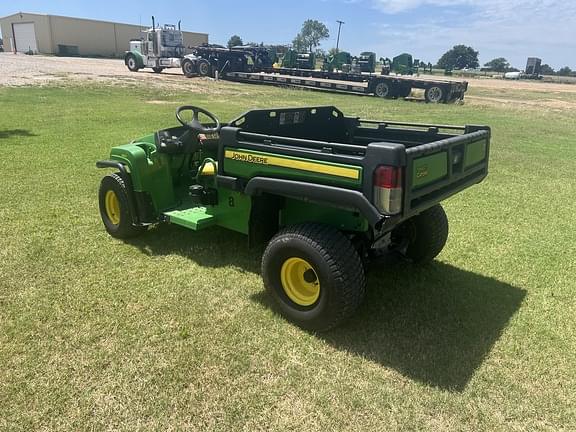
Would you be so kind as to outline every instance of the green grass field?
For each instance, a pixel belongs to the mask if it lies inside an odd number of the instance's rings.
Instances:
[[[445,106],[233,84],[207,82],[201,95],[186,91],[102,86],[27,88],[0,88],[0,168],[2,175],[0,219],[0,430],[245,430],[381,431],[386,430],[576,430],[576,175],[576,111],[474,104]],[[373,269],[369,276],[367,300],[354,318],[345,325],[321,336],[307,333],[279,318],[263,289],[259,273],[259,251],[249,250],[245,237],[218,228],[196,233],[172,225],[155,228],[139,238],[125,243],[108,237],[98,217],[97,190],[104,171],[95,169],[95,160],[106,158],[110,147],[174,123],[174,109],[184,102],[204,106],[226,121],[253,107],[334,104],[347,113],[372,118],[463,124],[489,124],[493,129],[491,172],[486,181],[444,202],[451,223],[448,245],[435,263],[419,269],[396,261]],[[517,98],[535,99],[539,94],[517,94]]]

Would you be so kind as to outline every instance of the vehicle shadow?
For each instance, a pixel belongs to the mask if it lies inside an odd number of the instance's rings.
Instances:
[[[150,256],[160,256],[177,254],[193,261],[199,265],[212,268],[218,268],[232,265],[253,273],[260,273],[261,248],[249,248],[247,236],[219,227],[215,227],[197,232],[174,225],[162,224],[151,229],[139,237],[123,240],[128,244],[138,248],[143,253]]]
[[[366,300],[353,317],[343,325],[329,332],[314,335],[340,350],[351,353],[396,370],[410,379],[445,390],[462,392],[522,304],[526,291],[503,282],[436,261],[426,266],[418,267],[389,256],[369,268]],[[259,273],[261,249],[249,249],[245,236],[219,228],[196,232],[162,224],[140,237],[127,241],[149,255],[161,255],[178,254],[206,267],[237,266],[248,272]],[[260,292],[252,296],[252,300],[266,306],[278,313],[278,309],[265,292]]]
[[[336,348],[362,357],[396,370],[406,377],[443,390],[462,392],[522,304],[526,291],[503,282],[436,261],[425,266],[418,267],[390,257],[386,262],[371,267],[368,276],[367,294],[365,302],[347,323],[327,333],[315,335]],[[276,309],[264,294],[257,294],[253,299]]]
[[[36,134],[34,134],[27,130],[23,129],[14,129],[10,130],[0,130],[0,139],[4,139],[9,138],[13,136],[28,137],[36,136]]]

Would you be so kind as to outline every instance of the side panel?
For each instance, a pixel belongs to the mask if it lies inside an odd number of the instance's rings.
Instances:
[[[412,184],[414,188],[421,187],[444,178],[448,175],[448,154],[446,151],[416,159],[413,161],[412,176]]]
[[[472,143],[467,146],[465,156],[464,163],[464,167],[468,168],[484,160],[487,154],[486,149],[487,142],[483,141]]]
[[[362,172],[361,167],[325,162],[249,150],[237,149],[226,149],[224,153],[224,170],[225,174],[248,179],[258,176],[282,178],[307,181],[340,186],[344,186],[357,189],[361,188]]]
[[[216,223],[220,226],[245,234],[249,233],[249,220],[251,208],[251,197],[229,189],[223,188],[218,188],[218,205],[206,207],[206,213],[216,216]]]
[[[356,231],[363,232],[368,230],[369,225],[366,219],[357,212],[350,211],[292,199],[286,199],[284,208],[280,212],[280,226],[286,226],[300,223],[313,222],[328,224],[345,231]]]

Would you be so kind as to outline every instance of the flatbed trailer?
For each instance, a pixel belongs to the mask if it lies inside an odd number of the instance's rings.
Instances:
[[[405,98],[411,95],[412,89],[423,89],[426,102],[433,103],[452,103],[463,99],[468,87],[467,81],[456,81],[429,79],[400,76],[335,72],[282,68],[276,69],[269,68],[253,72],[223,72],[222,78],[232,81],[284,86],[293,86],[318,89],[328,91],[373,95],[384,98]]]

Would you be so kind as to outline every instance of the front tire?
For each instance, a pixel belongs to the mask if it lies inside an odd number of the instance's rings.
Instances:
[[[448,218],[442,206],[438,204],[407,220],[392,232],[392,238],[393,244],[401,245],[400,252],[406,259],[416,264],[424,264],[433,260],[443,249],[447,241],[449,230]]]
[[[278,305],[283,316],[305,329],[317,331],[326,331],[336,326],[353,314],[364,298],[366,282],[363,266],[360,257],[349,240],[339,231],[329,226],[317,224],[304,224],[285,228],[281,231],[269,242],[262,259],[262,273],[265,287]]]
[[[131,214],[129,202],[129,191],[126,178],[120,173],[106,175],[102,180],[99,191],[99,205],[101,217],[106,230],[112,237],[123,239],[137,236],[146,230],[146,226],[137,226],[133,225],[133,215]]]
[[[139,69],[137,60],[135,56],[133,55],[129,55],[126,59],[126,65],[130,71],[135,72],[137,72]]]

